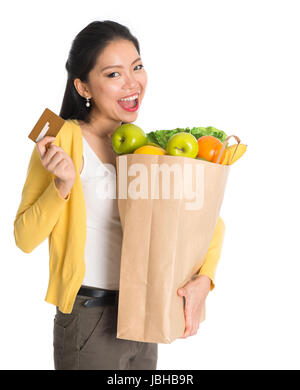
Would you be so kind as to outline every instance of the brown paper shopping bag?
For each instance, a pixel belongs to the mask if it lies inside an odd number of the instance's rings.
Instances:
[[[184,305],[183,298],[177,295],[177,289],[186,284],[199,269],[205,258],[219,215],[230,166],[190,158],[165,155],[128,154],[117,157],[117,190],[118,204],[123,233],[120,275],[117,338],[137,341],[159,343],[170,343],[183,334],[185,328]],[[200,320],[205,320],[205,309]]]

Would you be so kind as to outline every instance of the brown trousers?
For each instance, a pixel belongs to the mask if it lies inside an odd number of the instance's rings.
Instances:
[[[154,343],[140,342],[116,338],[118,306],[110,306],[86,307],[81,304],[91,297],[77,296],[71,313],[67,314],[60,312],[57,307],[54,322],[53,340],[54,354],[54,365],[56,370],[155,370],[157,365],[158,344]]]

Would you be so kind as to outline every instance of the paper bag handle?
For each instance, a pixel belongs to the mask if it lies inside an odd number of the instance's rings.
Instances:
[[[226,146],[227,145],[230,138],[233,137],[236,139],[237,143],[237,145],[228,165],[230,165],[231,162],[236,152],[237,148],[240,143],[241,142],[239,137],[235,135],[230,135],[224,140],[223,145],[219,153],[219,155],[216,162],[217,164],[219,163],[224,150]]]

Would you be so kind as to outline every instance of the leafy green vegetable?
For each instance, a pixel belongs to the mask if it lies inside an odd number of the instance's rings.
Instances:
[[[181,132],[186,132],[190,133],[195,136],[197,140],[202,136],[207,135],[211,135],[217,138],[223,143],[227,136],[227,134],[223,131],[215,128],[211,126],[207,127],[193,127],[191,130],[189,127],[185,128],[178,128],[171,130],[158,130],[150,132],[146,134],[148,142],[152,142],[157,144],[166,150],[167,143],[170,137],[175,134]]]

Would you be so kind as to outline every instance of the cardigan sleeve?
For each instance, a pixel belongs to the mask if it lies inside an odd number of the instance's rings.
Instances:
[[[31,155],[26,178],[21,197],[21,201],[14,220],[14,235],[16,244],[20,249],[26,253],[30,253],[42,242],[49,236],[53,228],[57,222],[65,204],[69,201],[70,192],[65,200],[61,195],[54,182],[55,176],[46,170],[42,164],[39,153],[35,144]]]
[[[214,234],[212,239],[204,261],[200,269],[196,275],[196,279],[201,275],[207,275],[211,280],[211,284],[210,291],[214,289],[215,285],[215,275],[217,266],[221,255],[221,251],[223,243],[225,231],[225,226],[224,222],[219,215],[215,229]]]

